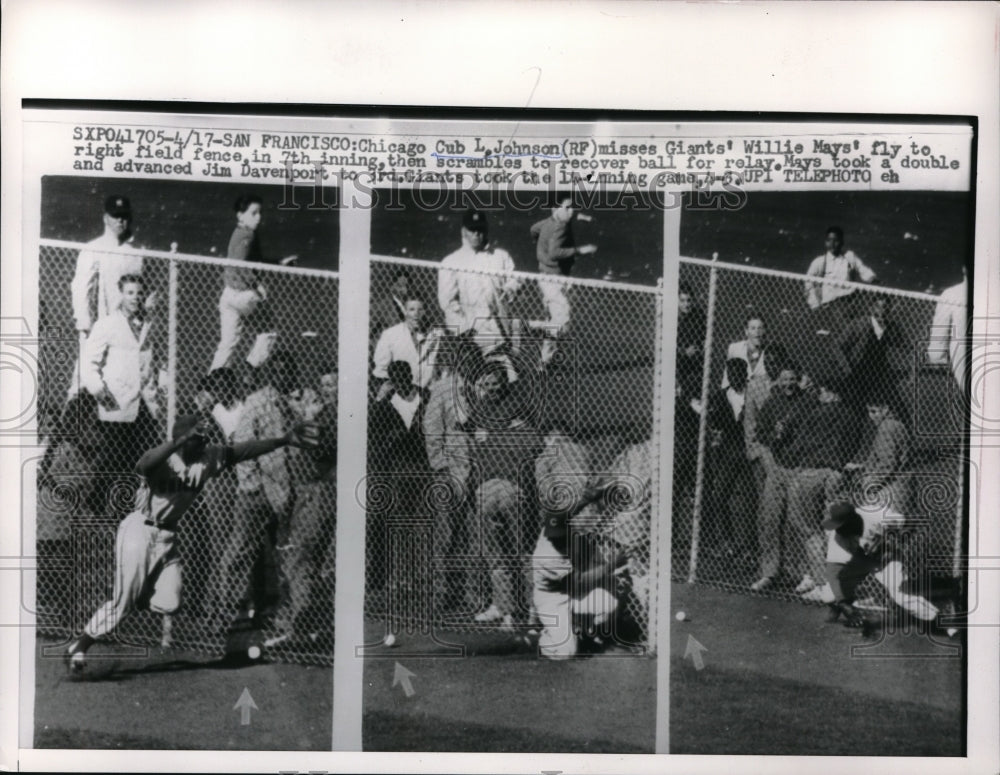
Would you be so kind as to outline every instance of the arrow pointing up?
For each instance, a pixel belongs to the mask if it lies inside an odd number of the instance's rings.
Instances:
[[[394,669],[393,688],[398,684],[402,684],[403,689],[405,696],[410,697],[415,693],[410,680],[415,674],[404,667],[397,661]]]
[[[232,710],[241,710],[241,725],[250,725],[251,709],[258,710],[258,706],[254,702],[249,691],[246,686]]]
[[[701,671],[704,667],[704,663],[701,652],[708,650],[691,635],[689,634],[684,655],[685,660],[690,656],[697,671]]]

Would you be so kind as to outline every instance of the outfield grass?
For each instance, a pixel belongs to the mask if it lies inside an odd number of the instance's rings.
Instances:
[[[887,634],[883,629],[867,640],[839,624],[827,624],[825,607],[763,599],[674,583],[671,603],[674,611],[685,610],[687,622],[671,621],[670,752],[723,754],[957,756],[963,753],[963,662],[960,642],[916,632]],[[685,653],[690,637],[705,647],[701,671]]]

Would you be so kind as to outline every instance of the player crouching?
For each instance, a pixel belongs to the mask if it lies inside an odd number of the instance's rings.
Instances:
[[[916,618],[928,622],[935,622],[940,614],[938,608],[921,595],[907,591],[908,576],[895,548],[885,546],[885,534],[887,529],[903,523],[903,517],[884,508],[857,509],[849,502],[839,501],[831,504],[822,526],[828,533],[828,542],[826,571],[831,612],[830,621],[837,621],[842,615],[846,626],[867,630],[869,624],[854,605],[855,591],[864,579],[870,575],[884,587],[895,604]],[[954,630],[948,629],[949,637]]]
[[[286,445],[311,448],[317,435],[314,426],[302,423],[281,437],[222,446],[208,445],[208,429],[197,414],[179,417],[174,424],[172,439],[146,452],[135,466],[145,480],[136,495],[136,509],[119,524],[116,537],[113,597],[99,608],[65,654],[71,672],[82,672],[86,663],[86,652],[95,641],[109,635],[133,610],[145,608],[160,614],[171,614],[178,610],[181,600],[181,563],[176,547],[177,524],[210,479],[237,463],[266,454]]]
[[[613,616],[617,609],[617,597],[610,590],[614,588],[615,572],[627,566],[627,555],[612,551],[610,556],[584,550],[586,536],[575,535],[569,521],[586,507],[601,498],[614,480],[581,482],[581,476],[554,474],[537,482],[544,524],[532,557],[533,601],[535,613],[540,623],[538,647],[540,656],[554,660],[568,659],[577,655],[580,649],[579,632],[586,634],[599,628]]]

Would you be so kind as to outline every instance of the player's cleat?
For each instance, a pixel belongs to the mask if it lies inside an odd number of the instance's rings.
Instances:
[[[495,605],[491,604],[487,609],[479,613],[474,616],[474,621],[478,623],[491,623],[503,619],[503,615]]]
[[[828,604],[834,602],[834,594],[829,584],[822,584],[824,585],[814,587],[810,590],[801,595],[801,599],[808,602],[819,602]]]
[[[64,657],[64,662],[69,673],[74,674],[79,674],[83,672],[86,666],[86,659],[85,652],[81,651],[67,651]]]
[[[805,574],[799,584],[795,587],[794,592],[796,594],[803,594],[812,590],[817,586],[811,575]]]
[[[764,576],[756,581],[750,586],[750,590],[755,592],[764,590],[772,585],[773,581],[772,577],[768,576]]]
[[[168,649],[172,646],[173,640],[172,634],[173,626],[173,620],[171,614],[164,614],[162,619],[161,634],[161,649]]]

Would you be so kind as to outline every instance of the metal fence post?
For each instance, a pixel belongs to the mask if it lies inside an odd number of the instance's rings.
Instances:
[[[658,603],[660,577],[658,571],[660,533],[658,513],[662,511],[659,465],[651,466],[652,471],[650,499],[649,578],[647,609],[647,632],[646,645],[648,653],[655,654],[657,649]],[[659,278],[657,282],[658,291],[655,297],[655,340],[654,344],[652,450],[658,450],[660,434],[664,432],[661,423],[661,404],[663,396],[662,352],[663,348],[662,328],[664,301],[664,288],[663,279]],[[664,579],[664,583],[669,583],[669,574]]]
[[[168,259],[168,341],[167,364],[168,379],[167,392],[167,411],[166,422],[168,435],[171,434],[176,417],[177,405],[177,345],[178,277],[177,260]]]
[[[700,399],[701,403],[701,411],[699,416],[698,447],[694,499],[692,514],[692,535],[690,554],[688,583],[694,583],[696,576],[699,545],[701,514],[704,497],[704,483],[706,448],[706,436],[709,392],[711,372],[711,357],[715,311],[715,301],[717,281],[717,268],[713,265],[710,272],[702,379]],[[713,253],[713,264],[718,258],[718,253]]]

